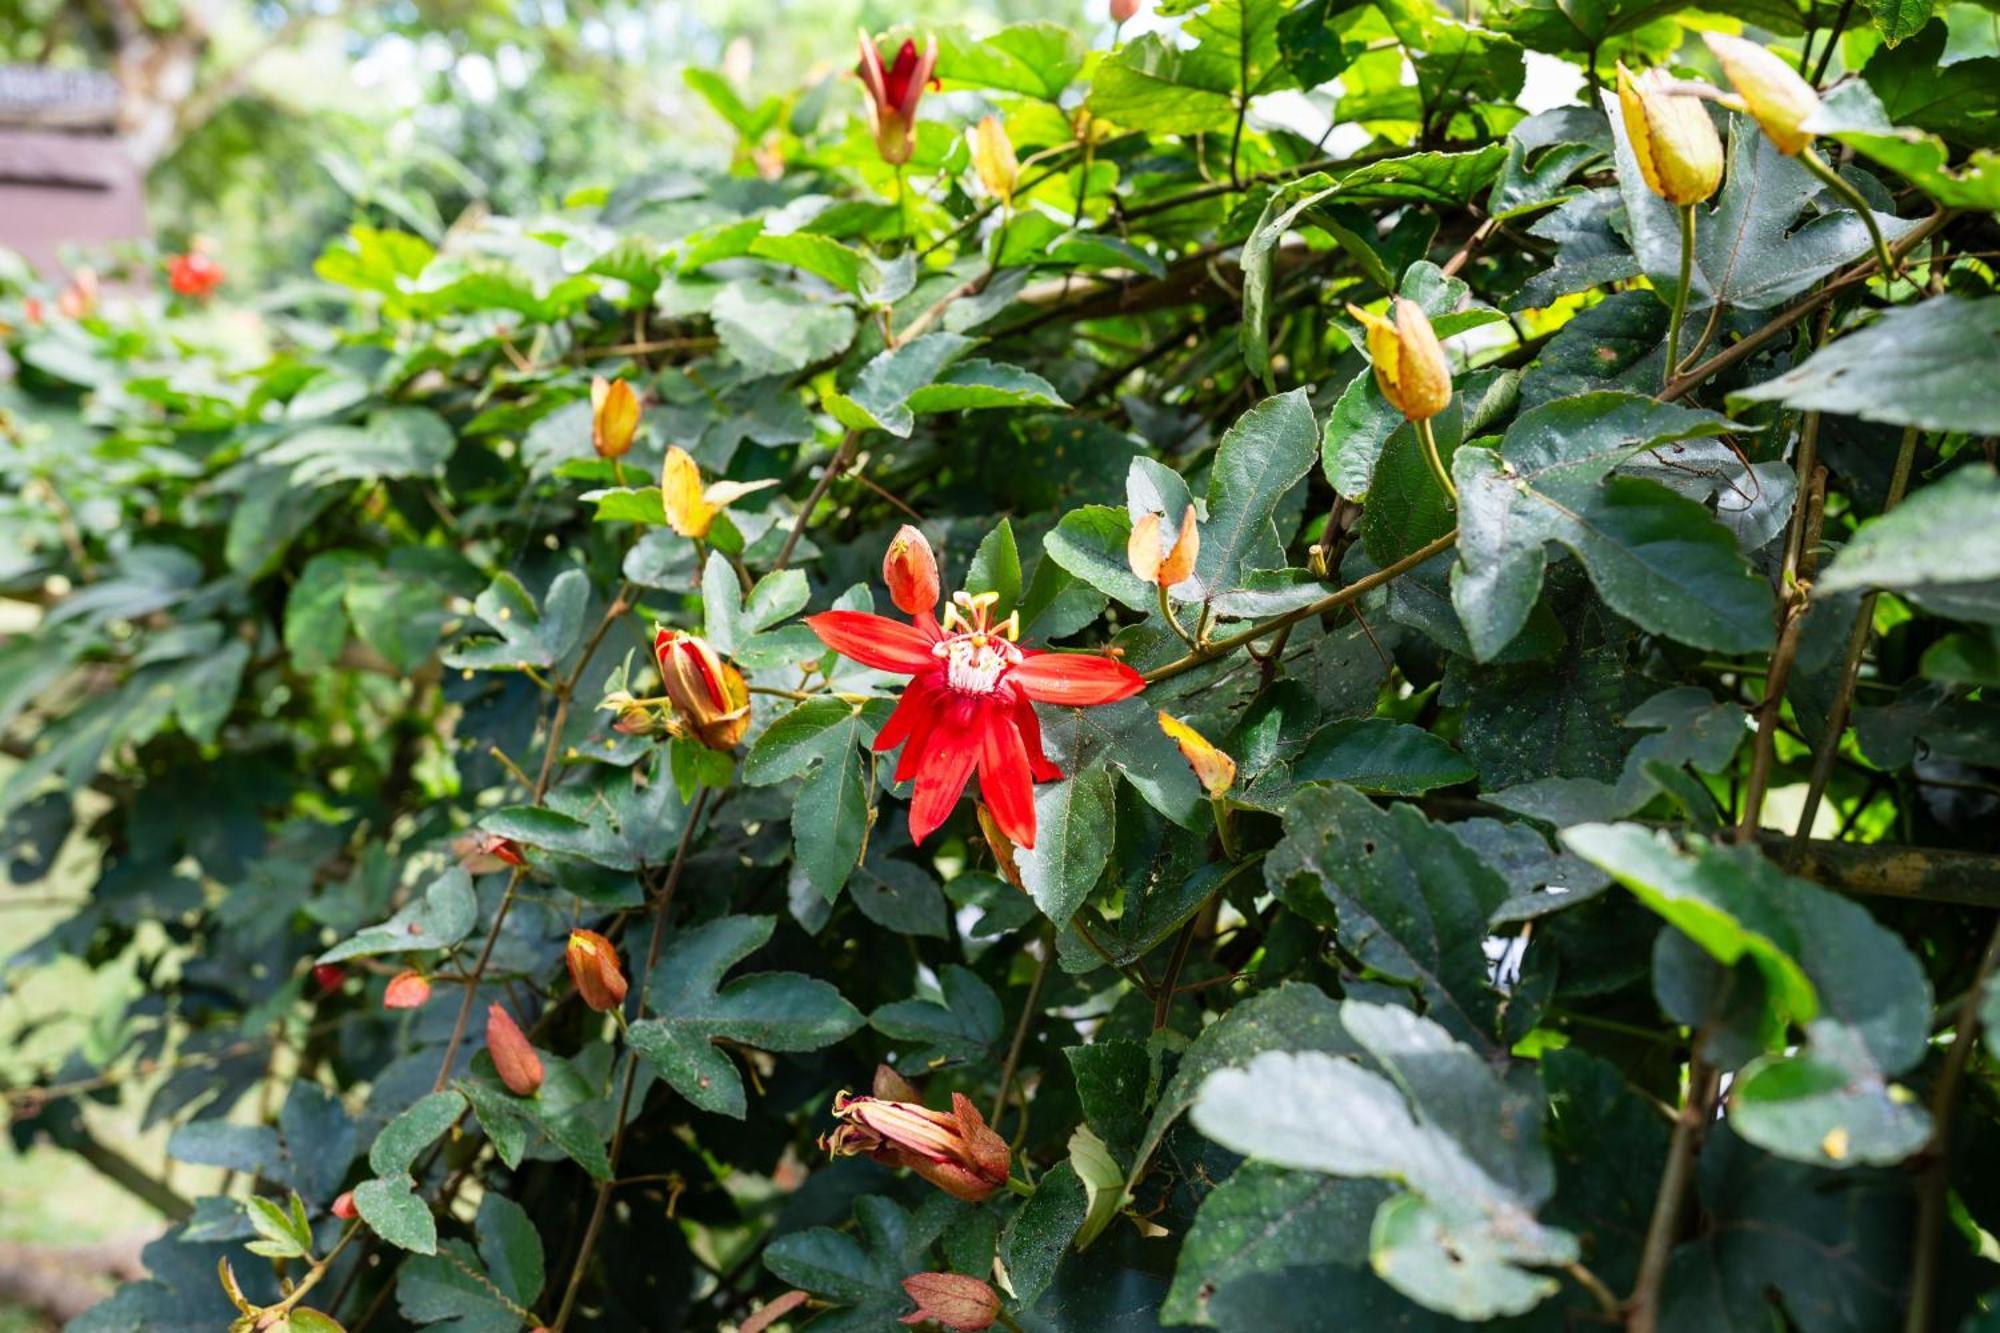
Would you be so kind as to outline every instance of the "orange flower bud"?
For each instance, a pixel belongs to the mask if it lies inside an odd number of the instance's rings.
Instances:
[[[487,1048],[499,1077],[510,1092],[523,1097],[534,1095],[542,1085],[544,1072],[540,1057],[512,1018],[499,1003],[489,1005],[486,1033]]]
[[[997,870],[1001,877],[1018,889],[1024,889],[1017,858],[1015,845],[1002,828],[984,800],[975,803],[977,817],[983,836],[994,856]]]
[[[903,525],[897,532],[888,547],[883,563],[883,576],[895,605],[905,614],[914,617],[924,614],[934,614],[941,597],[941,583],[938,565],[932,548],[920,530],[910,525]]]
[[[1368,350],[1377,384],[1386,399],[1411,421],[1427,420],[1445,409],[1453,391],[1449,364],[1427,316],[1415,302],[1398,296],[1391,301],[1389,319],[1348,304],[1348,313],[1364,325]]]
[[[1141,8],[1141,0],[1111,0],[1110,9],[1110,16],[1115,24],[1122,24],[1129,21],[1138,14]]]
[[[640,402],[630,384],[621,379],[609,380],[603,377],[593,377],[591,387],[592,419],[592,445],[599,457],[609,459],[622,457],[631,447],[641,415]]]
[[[1171,545],[1164,548],[1162,516],[1156,513],[1144,514],[1134,525],[1128,541],[1128,565],[1139,578],[1163,588],[1172,588],[1192,575],[1199,553],[1199,537],[1195,508],[1191,505],[1184,510],[1179,529]]]
[[[565,961],[578,993],[588,1008],[604,1013],[622,1004],[628,991],[628,982],[622,970],[616,949],[605,936],[591,930],[577,929],[571,932],[565,954]]]
[[[337,1196],[330,1208],[332,1215],[342,1220],[354,1220],[359,1216],[352,1191],[345,1191]]]
[[[1664,71],[1654,68],[1636,76],[1620,63],[1617,68],[1617,87],[1622,119],[1643,179],[1649,190],[1679,207],[1709,199],[1720,183],[1724,162],[1722,146],[1711,119],[1698,98],[1671,92],[1672,81]]]
[[[710,644],[697,636],[662,627],[656,634],[655,649],[664,689],[679,715],[705,747],[728,751],[739,744],[749,724],[750,710],[747,684],[739,672],[719,658]]]
[[[386,989],[383,1002],[386,1009],[413,1009],[422,1007],[430,998],[432,986],[428,979],[415,970],[406,970],[391,979]]]
[[[996,115],[986,115],[970,133],[973,163],[978,177],[989,193],[1005,203],[1011,203],[1019,169],[1018,159],[1002,122]]]
[[[988,1127],[974,1105],[961,1094],[954,1093],[952,1113],[934,1112],[918,1103],[872,1097],[856,1097],[844,1092],[834,1098],[833,1114],[843,1123],[821,1143],[833,1155],[865,1155],[890,1166],[908,1168],[952,1196],[970,1202],[981,1202],[1007,1183],[1011,1156],[1006,1141]]]
[[[1805,123],[1820,107],[1820,97],[1814,88],[1791,65],[1764,47],[1743,38],[1705,31],[1702,35],[1749,112],[1784,156],[1795,156],[1810,144],[1814,136],[1804,128]]]
[[[954,1273],[924,1272],[903,1279],[901,1285],[918,1307],[915,1311],[900,1318],[899,1322],[909,1325],[931,1321],[955,1333],[977,1333],[993,1325],[1000,1312],[1000,1301],[992,1287],[979,1279]]]
[[[1216,747],[1194,729],[1162,710],[1158,714],[1158,722],[1164,734],[1175,741],[1181,753],[1211,798],[1220,797],[1232,787],[1236,774],[1236,764],[1230,756]]]

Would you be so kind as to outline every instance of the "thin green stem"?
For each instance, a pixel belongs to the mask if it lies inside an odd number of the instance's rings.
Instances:
[[[1441,456],[1430,418],[1411,421],[1428,463],[1453,508],[1457,507],[1458,493]]]
[[[1663,389],[1672,384],[1680,359],[1679,350],[1682,330],[1692,276],[1696,229],[1696,210],[1694,204],[1686,204],[1678,210],[1681,240],[1678,280],[1671,304],[1667,337],[1667,351],[1662,377]]]
[[[1799,154],[1799,159],[1813,175],[1851,206],[1864,223],[1871,237],[1877,261],[1885,277],[1894,279],[1900,272],[1899,261],[1890,248],[1872,209],[1856,187],[1846,180],[1809,145]]]
[[[1000,1083],[989,1117],[989,1124],[997,1124],[1006,1102],[1019,1062],[1047,973],[1056,952],[1056,942],[1052,928],[1044,933],[1042,953],[1038,960],[1003,1066]]]
[[[1457,541],[1459,529],[1455,528],[1407,556],[1312,603],[1230,636],[1208,642],[1188,655],[1142,674],[1148,685],[1169,679],[1301,621],[1315,617],[1357,600],[1368,592],[1397,578],[1452,547]]]
[[[1156,587],[1158,606],[1163,616],[1177,637],[1191,647],[1195,647],[1195,640],[1182,625],[1172,605],[1168,590],[1163,584]]]

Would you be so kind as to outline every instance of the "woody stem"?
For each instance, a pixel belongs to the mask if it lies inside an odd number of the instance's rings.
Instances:
[[[1442,460],[1430,418],[1425,418],[1411,421],[1429,465],[1438,480],[1450,504],[1455,508],[1458,497],[1457,490]]]
[[[1818,179],[1851,206],[1861,219],[1869,232],[1882,273],[1889,279],[1898,276],[1900,269],[1897,259],[1891,252],[1872,210],[1857,188],[1839,174],[1809,145],[1799,155],[1799,160]]]
[[[1682,328],[1689,294],[1695,243],[1696,213],[1694,204],[1686,204],[1678,210],[1681,238],[1681,245],[1678,280],[1670,307],[1665,360],[1662,375],[1663,388],[1672,383],[1678,362]]]

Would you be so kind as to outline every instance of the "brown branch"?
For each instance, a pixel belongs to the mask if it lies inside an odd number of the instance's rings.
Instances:
[[[844,436],[818,481],[801,508],[773,566],[773,573],[786,568],[804,531],[810,524],[812,514],[840,474],[844,472],[851,460],[859,438],[859,432],[850,430]]]
[[[630,583],[623,584],[586,642],[574,667],[557,687],[557,702],[551,722],[540,770],[529,800],[531,805],[540,806],[546,797],[576,685],[613,625],[629,608],[629,599],[634,590]],[[462,1043],[478,991],[526,868],[518,865],[511,872],[492,923],[464,986],[464,991],[434,1084],[434,1091],[445,1090],[456,1053]]]
[[[607,1177],[599,1182],[594,1204],[563,1294],[558,1312],[550,1327],[553,1333],[563,1333],[573,1312],[590,1257],[594,1249],[613,1188],[617,1182],[617,1170],[626,1137],[629,1113],[639,1073],[640,1058],[636,1048],[627,1053],[627,1069],[608,1153]],[[652,973],[660,955],[666,926],[685,863],[711,791],[705,788],[698,792],[688,811],[686,823],[654,909],[652,928],[634,1012],[642,1015]]]

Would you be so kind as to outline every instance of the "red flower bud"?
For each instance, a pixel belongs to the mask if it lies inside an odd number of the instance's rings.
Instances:
[[[312,977],[321,994],[329,994],[340,988],[347,975],[346,969],[338,964],[324,963],[313,966]]]
[[[907,163],[915,149],[917,107],[926,87],[936,83],[933,74],[939,52],[934,38],[929,38],[921,55],[913,40],[904,40],[892,65],[885,69],[874,41],[864,32],[860,34],[861,61],[857,71],[868,94],[867,110],[881,159],[892,166]]]
[[[544,1069],[539,1056],[513,1019],[499,1003],[489,1005],[486,1035],[487,1048],[499,1077],[508,1090],[519,1096],[533,1096],[543,1083]]]
[[[955,1333],[977,1333],[993,1325],[1000,1312],[1000,1301],[992,1287],[979,1279],[954,1273],[924,1272],[903,1279],[901,1285],[918,1307],[915,1311],[900,1318],[899,1322],[908,1325],[933,1322]]]
[[[430,981],[420,973],[413,970],[408,970],[394,976],[388,984],[384,997],[384,1007],[388,1009],[413,1009],[422,1007],[430,998],[432,987]]]
[[[711,645],[698,636],[662,627],[656,632],[655,650],[665,693],[703,746],[722,751],[733,749],[741,741],[750,721],[749,694],[740,672],[722,661]]]
[[[883,576],[895,605],[907,616],[934,615],[941,596],[940,574],[933,550],[921,531],[910,525],[903,525],[889,544],[884,560]]]
[[[579,929],[571,931],[565,954],[565,961],[578,993],[588,1008],[604,1013],[622,1004],[628,992],[628,982],[622,970],[616,949],[606,937],[594,931]]]
[[[343,1220],[353,1220],[359,1216],[352,1191],[345,1191],[336,1197],[331,1206],[331,1215]]]
[[[1141,0],[1111,0],[1110,15],[1115,24],[1122,24],[1129,21],[1138,14],[1141,8]]]
[[[471,874],[484,874],[506,867],[520,867],[526,863],[519,846],[511,840],[499,835],[472,830],[460,835],[453,840],[452,846],[462,868]]]

